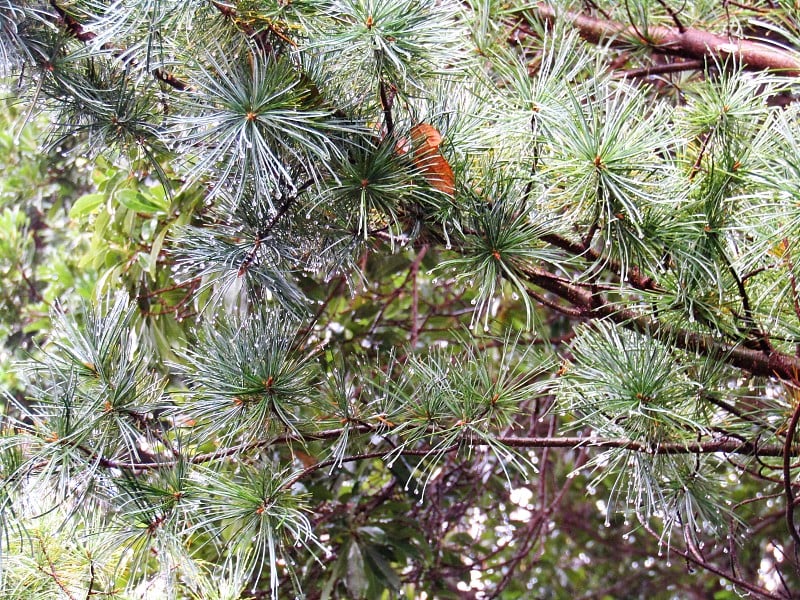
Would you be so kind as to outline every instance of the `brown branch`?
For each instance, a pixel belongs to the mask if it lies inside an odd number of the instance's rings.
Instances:
[[[84,600],[88,600],[94,593],[93,589],[94,587],[96,575],[95,573],[94,560],[90,555],[89,557],[90,561],[89,566],[89,570],[90,578],[87,587],[87,592]]]
[[[562,305],[552,301],[535,291],[530,289],[526,289],[527,294],[536,301],[543,305],[548,307],[559,313],[572,318],[581,318],[582,312],[578,309]]]
[[[88,30],[77,20],[73,17],[62,7],[58,4],[57,0],[50,0],[50,4],[56,13],[59,20],[69,34],[81,42],[88,43],[96,38],[97,34],[92,31]],[[189,89],[189,85],[172,74],[160,68],[154,68],[149,72],[154,78],[180,91]],[[114,56],[118,57],[124,55],[124,50],[119,48],[114,48],[107,44],[103,47],[112,52]],[[133,60],[130,62],[135,65],[136,61]]]
[[[391,138],[394,133],[394,124],[392,110],[393,102],[396,91],[393,86],[389,86],[388,90],[385,82],[382,79],[379,83],[379,90],[380,102],[384,117],[384,123],[386,127],[386,135]]]
[[[629,78],[627,79],[647,77],[656,75],[680,72],[690,70],[698,70],[704,68],[705,62],[701,60],[687,60],[655,65],[635,69],[631,69],[619,72],[614,76],[620,79]]]
[[[22,279],[29,289],[31,297],[37,302],[42,302],[49,307],[52,305],[44,298],[36,287],[34,282],[25,274],[25,266],[21,262],[17,262],[17,270]]]
[[[280,444],[299,443],[313,441],[337,439],[343,435],[346,431],[362,433],[373,431],[377,428],[366,424],[318,432],[304,433],[299,436],[288,434],[271,438],[266,438],[240,444],[193,456],[184,460],[191,464],[202,464],[230,457],[248,451]],[[90,449],[83,446],[76,446],[80,451],[89,456],[100,466],[105,468],[124,469],[143,471],[176,467],[180,460],[164,460],[148,462],[138,462],[130,460],[113,459],[98,455]]]
[[[795,275],[794,266],[791,259],[791,255],[789,249],[790,244],[788,238],[784,237],[781,243],[784,249],[784,262],[786,265],[792,293],[792,301],[795,314],[800,321],[800,295],[798,295],[798,288],[797,279]],[[797,351],[800,352],[800,346]]]
[[[87,43],[95,39],[96,35],[94,32],[86,30],[83,26],[62,7],[58,4],[56,0],[51,0],[50,4],[56,13],[66,29],[71,35],[80,41]]]
[[[265,30],[268,31],[279,39],[293,47],[297,47],[296,42],[288,37],[281,31],[281,27],[269,21],[264,23],[265,29],[258,30],[245,18],[240,17],[235,6],[230,6],[221,2],[215,1],[211,1],[212,6],[217,9],[224,18],[230,20],[235,26],[258,46],[258,48],[266,54],[272,54],[274,49],[272,45],[263,34]]]
[[[500,597],[503,591],[507,587],[523,559],[531,558],[531,554],[537,542],[541,543],[539,555],[534,557],[531,562],[538,562],[544,547],[541,532],[542,527],[550,520],[569,489],[573,484],[575,478],[567,478],[554,498],[548,504],[547,499],[547,472],[549,468],[549,448],[544,448],[540,461],[541,467],[539,475],[539,509],[535,517],[530,520],[524,531],[514,541],[519,547],[516,553],[508,560],[503,563],[491,565],[496,569],[502,569],[504,575],[488,598],[492,600]],[[579,469],[587,461],[587,453],[583,449],[574,466],[575,470]],[[552,436],[556,429],[556,417],[550,420],[548,427],[548,436]],[[481,563],[486,563],[486,557]]]
[[[601,252],[591,247],[589,238],[581,243],[557,234],[545,234],[540,239],[545,242],[551,244],[577,257],[584,257],[589,261],[602,261],[605,269],[617,275],[621,273],[621,265],[615,261],[603,256]],[[644,291],[659,291],[654,279],[642,273],[640,269],[634,265],[626,272],[627,282],[635,288]]]
[[[190,287],[194,287],[202,281],[202,276],[196,276],[188,280],[147,292],[138,296],[139,299],[146,299],[180,289],[188,286]]]
[[[285,197],[283,202],[279,209],[265,226],[257,235],[252,247],[245,257],[238,270],[238,277],[242,277],[252,265],[256,258],[260,247],[266,240],[279,221],[287,214],[292,205],[302,193],[312,185],[313,180],[310,180],[297,187],[294,194]]]
[[[409,268],[408,272],[402,283],[389,294],[389,296],[381,301],[381,306],[375,317],[368,331],[368,336],[373,336],[376,332],[380,323],[384,316],[386,311],[393,302],[401,296],[409,282],[413,284],[420,265],[427,251],[428,245],[423,245]],[[416,314],[412,326],[416,328]]]
[[[50,571],[46,570],[39,565],[37,565],[38,569],[47,575],[51,577],[56,584],[66,596],[70,600],[76,600],[69,590],[58,575],[54,564],[48,552],[43,539],[40,535],[36,535],[42,552],[48,564]]]
[[[675,26],[681,34],[686,33],[686,28],[683,24],[679,18],[677,13],[667,4],[665,0],[657,0],[660,5],[665,9],[670,16]]]
[[[703,159],[708,147],[708,145],[714,133],[714,129],[713,127],[705,133],[696,159],[689,174],[689,180],[692,181],[701,168]]]
[[[580,310],[585,318],[605,318],[654,339],[674,344],[676,347],[706,356],[713,356],[730,365],[750,372],[755,375],[768,377],[772,376],[787,380],[793,380],[800,371],[800,358],[779,352],[766,353],[760,350],[745,347],[739,344],[721,340],[710,335],[684,330],[633,310],[608,302],[598,302],[598,298],[589,291],[574,284],[566,283],[556,276],[542,269],[534,267],[527,267],[522,271],[530,283],[551,292],[564,299]]]
[[[447,447],[433,451],[433,449],[407,450],[397,453],[394,448],[355,455],[339,458],[333,458],[322,461],[308,467],[298,473],[283,485],[285,489],[290,489],[294,484],[308,475],[324,467],[340,464],[376,458],[384,458],[394,453],[404,456],[426,456],[434,453],[438,455],[448,454],[458,449],[460,444],[456,443]]]
[[[544,2],[540,2],[532,11],[547,22],[562,18],[578,29],[582,37],[590,43],[608,43],[612,46],[621,47],[645,43],[658,53],[687,58],[721,62],[733,57],[748,69],[779,71],[785,75],[800,76],[800,58],[793,52],[751,40],[731,38],[688,27],[682,32],[675,28],[656,26],[648,28],[646,39],[632,26],[575,12],[561,11]],[[517,23],[518,30],[525,34],[534,35],[533,31],[525,22]]]
[[[496,441],[511,448],[573,448],[583,447],[603,449],[620,449],[654,455],[662,455],[724,453],[765,457],[784,457],[785,447],[777,444],[763,445],[726,436],[704,441],[666,442],[655,444],[620,438],[567,437],[552,436],[535,437],[497,436]],[[191,464],[201,464],[234,456],[240,453],[281,444],[304,443],[312,441],[339,439],[346,431],[353,433],[367,433],[376,431],[379,427],[366,424],[297,435],[291,434],[257,440],[190,457],[185,461]],[[180,460],[168,460],[148,462],[138,462],[114,459],[98,456],[89,449],[78,445],[79,450],[88,455],[100,466],[105,468],[128,469],[143,471],[171,468],[178,464]],[[460,447],[456,444],[443,449],[425,448],[401,451],[402,455],[423,456],[435,453],[448,453],[456,450]],[[345,463],[361,459],[387,456],[397,451],[392,448],[340,460]],[[331,459],[314,464],[305,471],[312,472],[322,467],[332,465],[339,460]],[[479,440],[474,440],[473,447],[484,446]]]
[[[655,445],[644,442],[626,439],[621,439],[582,437],[498,437],[497,441],[509,447],[526,448],[574,448],[583,446],[603,449],[614,448],[655,455],[696,454],[703,454],[719,452],[734,454],[754,455],[774,457],[783,457],[784,447],[776,444],[763,446],[729,437],[723,437],[706,441],[666,442]]]
[[[783,462],[783,469],[784,489],[786,497],[786,503],[785,516],[790,535],[795,542],[796,547],[800,547],[800,535],[795,524],[794,513],[794,493],[791,482],[791,469],[792,447],[796,429],[800,418],[800,399],[796,398],[794,393],[789,395],[795,399],[796,403],[788,426],[784,445]]]
[[[601,7],[597,5],[597,3],[592,0],[584,0],[584,4],[597,11],[601,14],[607,19],[611,19],[610,14]]]
[[[418,340],[419,332],[419,296],[418,273],[421,262],[427,252],[429,245],[424,245],[420,250],[415,260],[412,264],[409,275],[412,279],[411,321],[410,344],[411,348],[415,348]]]
[[[189,84],[181,80],[172,74],[159,68],[155,68],[150,73],[158,80],[177,90],[182,91],[188,90],[190,88]]]
[[[747,590],[758,597],[773,600],[785,600],[786,597],[771,593],[759,586],[737,577],[733,573],[728,573],[719,567],[709,562],[699,559],[688,552],[679,548],[672,546],[669,550],[676,552],[686,560],[695,564],[701,568],[717,575],[731,582],[735,585]],[[660,541],[661,537],[645,522],[641,521],[642,527],[655,539]]]

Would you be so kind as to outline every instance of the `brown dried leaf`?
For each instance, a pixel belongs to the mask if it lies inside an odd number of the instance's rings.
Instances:
[[[426,181],[433,187],[453,198],[455,188],[455,180],[453,170],[439,149],[442,139],[440,132],[434,127],[426,123],[421,123],[410,129],[411,147],[414,153],[413,163],[421,172]],[[398,153],[404,154],[408,145],[402,139],[397,148]]]

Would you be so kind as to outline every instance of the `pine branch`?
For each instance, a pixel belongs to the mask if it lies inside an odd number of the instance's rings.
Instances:
[[[584,437],[498,437],[498,441],[510,447],[523,448],[575,448],[584,446],[594,448],[615,448],[655,455],[704,454],[718,452],[766,457],[782,457],[784,451],[783,446],[776,444],[762,445],[727,436],[705,441],[679,442],[669,442],[652,445],[628,439],[619,439]],[[794,456],[799,455],[795,451]]]
[[[92,31],[85,28],[82,24],[69,14],[67,10],[60,6],[57,0],[50,0],[50,4],[58,16],[59,20],[66,30],[76,39],[85,43],[89,43],[97,37],[97,34]],[[156,79],[180,91],[188,90],[190,86],[185,82],[168,72],[160,68],[150,70],[150,74]],[[114,56],[119,57],[124,54],[124,50],[119,48],[115,48],[105,45],[105,49],[111,51]],[[132,60],[132,65],[136,62]]]
[[[282,218],[286,215],[293,204],[303,192],[313,184],[313,180],[309,180],[298,187],[295,193],[285,197],[281,205],[271,219],[259,233],[254,241],[251,249],[246,255],[239,268],[237,273],[239,277],[243,276],[254,262],[257,256],[259,248],[268,238],[271,232]]]
[[[280,29],[271,23],[266,23],[266,30],[258,30],[249,22],[239,16],[235,7],[216,1],[212,1],[211,4],[224,18],[229,20],[243,33],[257,45],[260,50],[266,54],[271,54],[274,50],[271,44],[264,34],[268,31],[290,46],[295,47],[297,46],[296,42],[287,37]]]
[[[691,553],[672,546],[670,550],[676,552],[685,559],[688,563],[690,562],[729,581],[753,594],[757,597],[767,600],[785,600],[787,596],[769,593],[763,588],[725,571],[714,565],[695,556]],[[661,540],[661,536],[650,528],[646,522],[641,525],[655,540]]]
[[[779,352],[766,352],[745,347],[738,343],[726,342],[711,336],[680,329],[657,319],[603,300],[601,297],[574,284],[567,283],[555,275],[539,268],[527,267],[523,271],[531,283],[552,293],[571,303],[574,307],[580,310],[583,317],[588,319],[607,318],[630,329],[664,342],[671,343],[682,349],[713,357],[735,367],[746,370],[756,375],[768,377],[774,376],[787,381],[794,381],[800,373],[800,358]]]
[[[387,85],[382,79],[379,84],[379,92],[381,105],[384,116],[384,122],[386,130],[386,135],[391,138],[394,134],[394,122],[392,112],[392,108],[394,97],[396,90],[392,88],[394,87]],[[387,87],[389,88],[387,92]]]
[[[43,539],[39,536],[37,536],[40,548],[48,564],[49,570],[44,569],[41,565],[37,565],[37,568],[44,574],[51,577],[63,594],[70,600],[76,600],[75,596],[72,595],[66,585],[58,574],[55,565],[48,552]]]
[[[97,35],[93,32],[85,29],[82,24],[69,14],[64,8],[60,6],[56,0],[50,0],[50,4],[58,16],[67,31],[74,37],[80,41],[87,43],[95,39]]]
[[[691,70],[698,70],[704,67],[706,61],[699,60],[688,60],[648,66],[640,68],[621,71],[615,74],[615,77],[631,79],[647,77],[664,74],[674,73]]]
[[[601,449],[620,449],[651,455],[709,454],[718,453],[777,458],[786,456],[784,446],[776,444],[760,444],[728,436],[708,440],[677,442],[664,442],[654,445],[623,438],[571,437],[551,436],[533,437],[499,436],[494,439],[502,445],[514,448],[563,448],[572,449],[582,447]],[[201,464],[213,462],[255,450],[280,445],[304,444],[313,441],[338,439],[345,434],[374,432],[379,429],[366,423],[361,425],[309,433],[288,434],[276,437],[266,438],[189,457],[186,462],[192,464]],[[460,445],[456,444],[444,448],[428,447],[398,451],[394,448],[341,458],[326,459],[305,469],[304,476],[326,466],[365,459],[382,458],[399,455],[408,456],[426,456],[451,453],[459,449]],[[77,447],[99,465],[105,468],[139,471],[148,471],[173,468],[179,464],[180,460],[145,461],[119,460],[98,456],[89,448]],[[475,439],[472,445],[477,448],[486,445]],[[788,456],[800,456],[796,451]]]
[[[720,63],[732,58],[751,69],[776,71],[789,76],[800,76],[800,58],[793,52],[750,40],[723,36],[692,28],[685,28],[683,32],[676,28],[660,26],[648,27],[645,38],[634,26],[569,11],[561,11],[544,2],[539,2],[532,12],[547,22],[562,18],[577,28],[584,39],[591,43],[607,43],[614,47],[627,47],[633,42],[647,45],[656,53]],[[536,35],[527,23],[520,21],[516,25],[518,31],[528,35]]]
[[[591,246],[591,236],[585,241],[577,242],[557,234],[546,234],[541,236],[541,240],[568,252],[577,257],[581,257],[593,262],[601,261],[606,270],[616,275],[621,274],[622,268],[618,262],[608,259]],[[636,265],[631,265],[626,272],[626,279],[634,288],[644,291],[659,291],[654,278],[644,275]]]
[[[797,402],[788,425],[784,447],[783,460],[783,469],[784,487],[786,498],[786,521],[789,532],[797,547],[800,547],[800,535],[795,524],[794,512],[795,508],[794,501],[794,493],[791,481],[791,459],[793,454],[792,447],[798,423],[800,419],[800,402]]]

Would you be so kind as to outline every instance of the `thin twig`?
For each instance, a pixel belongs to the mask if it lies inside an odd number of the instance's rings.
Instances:
[[[773,349],[765,334],[759,330],[751,307],[748,294],[743,281],[739,276],[731,261],[720,244],[719,247],[719,255],[722,259],[730,275],[734,279],[744,312],[744,321],[747,329],[746,333],[755,337],[755,342],[762,351],[766,353],[771,353]]]
[[[795,542],[796,547],[800,548],[800,536],[795,525],[794,512],[794,491],[791,484],[791,470],[792,446],[798,422],[800,419],[800,399],[796,399],[796,403],[787,429],[783,455],[783,469],[784,489],[786,497],[786,520],[790,535]]]
[[[406,286],[415,277],[420,264],[426,253],[427,246],[422,246],[422,251],[421,249],[410,266],[407,274],[402,283],[395,289],[391,293],[387,299],[383,301],[368,331],[368,336],[374,335],[377,330],[378,326],[390,304],[394,302],[402,293]]]
[[[85,595],[85,600],[89,600],[93,594],[93,589],[95,581],[96,576],[95,572],[94,561],[90,556],[89,558],[90,562],[89,567],[90,579],[88,583],[86,597]]]
[[[671,547],[669,551],[674,551],[688,561],[693,563],[706,570],[717,575],[746,590],[763,598],[771,600],[787,600],[782,596],[778,596],[771,593],[758,586],[725,571],[713,564],[699,559],[688,552],[676,547]],[[660,541],[661,537],[644,521],[640,521],[644,530],[648,532],[651,536]]]
[[[689,181],[693,180],[696,175],[701,169],[702,161],[707,149],[709,143],[714,133],[714,128],[712,127],[705,135],[696,159],[692,166],[689,176]]]
[[[551,292],[569,302],[588,318],[604,318],[654,339],[668,341],[679,348],[707,356],[714,356],[732,366],[749,371],[756,375],[774,376],[790,382],[800,371],[800,358],[777,351],[769,353],[743,346],[740,339],[725,341],[717,336],[685,330],[640,311],[610,301],[600,302],[598,297],[579,286],[561,281],[558,276],[538,267],[526,266],[519,269],[530,283]]]
[[[591,8],[598,11],[605,19],[611,20],[610,14],[601,7],[593,0],[584,0],[584,4],[589,6]]]
[[[567,448],[572,449],[581,447],[603,449],[613,448],[652,455],[669,455],[723,453],[762,457],[786,457],[785,445],[762,445],[730,437],[723,437],[702,441],[661,442],[657,444],[622,438],[564,437],[534,437],[496,436],[495,441],[511,448]],[[342,428],[324,431],[285,435],[257,440],[187,458],[186,463],[199,464],[217,461],[246,452],[275,445],[337,439],[345,433],[368,433],[378,431],[380,427],[364,423]],[[99,456],[91,450],[82,446],[76,446],[85,454],[91,457],[100,467],[141,471],[176,467],[179,460],[169,460],[146,462],[136,462],[132,460],[120,460]],[[402,451],[404,455],[421,456],[443,452],[428,447]],[[391,454],[393,449],[373,453],[376,457]],[[448,447],[447,452],[455,451],[458,445]],[[484,445],[476,441],[472,445],[479,448]],[[315,465],[327,466],[334,463],[326,462]]]
[[[262,230],[258,233],[251,249],[245,257],[238,270],[238,276],[241,277],[245,274],[257,257],[258,251],[261,246],[268,238],[270,234],[279,221],[287,214],[292,205],[304,191],[312,185],[313,181],[309,180],[297,188],[293,194],[286,197],[278,210]]]
[[[394,124],[392,112],[392,108],[394,99],[394,91],[391,87],[387,92],[385,81],[381,80],[379,84],[380,103],[383,111],[387,137],[391,137],[394,132]]]
[[[677,13],[663,0],[657,0],[668,13],[679,32],[683,35],[686,31],[686,28],[680,20]]]
[[[535,291],[526,288],[526,293],[532,298],[541,304],[550,308],[562,314],[572,318],[582,318],[585,314],[578,309],[573,308],[556,303]]]
[[[97,34],[92,31],[88,30],[65,10],[56,0],[50,0],[50,4],[58,16],[68,33],[81,42],[88,43],[96,38]],[[184,91],[190,88],[189,84],[160,68],[156,68],[149,71],[154,78],[180,91]],[[115,56],[119,57],[125,54],[124,49],[114,48],[107,44],[103,48],[112,52]],[[131,59],[130,64],[136,64],[136,61]]]
[[[622,79],[630,79],[648,77],[655,75],[667,74],[691,70],[700,70],[704,68],[706,64],[704,60],[685,60],[674,62],[633,69],[625,70],[614,74],[615,78]]]
[[[420,450],[405,450],[399,453],[393,448],[390,449],[372,452],[340,458],[336,457],[322,461],[308,467],[289,480],[284,486],[285,489],[289,489],[298,481],[304,478],[308,475],[322,468],[329,466],[351,462],[376,458],[384,458],[390,455],[398,454],[404,456],[425,456],[432,453],[432,449]],[[458,449],[459,444],[455,444],[441,449],[436,450],[436,454],[446,454]]]
[[[800,296],[798,293],[798,289],[797,280],[794,271],[794,267],[789,250],[789,246],[790,246],[788,238],[783,238],[781,243],[785,249],[784,252],[784,261],[786,265],[792,292],[792,298],[794,311],[799,321],[800,319]]]
[[[58,575],[54,564],[48,553],[47,549],[41,536],[37,536],[37,537],[43,554],[49,566],[49,571],[44,569],[40,565],[38,568],[44,573],[50,576],[56,584],[67,597],[70,600],[76,600],[75,598],[67,588]]]

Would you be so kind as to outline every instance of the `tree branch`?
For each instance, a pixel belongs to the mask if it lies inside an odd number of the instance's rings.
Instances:
[[[732,366],[749,371],[755,375],[769,377],[773,376],[785,380],[794,380],[800,373],[800,358],[779,352],[768,353],[721,340],[710,335],[685,330],[663,322],[657,319],[611,303],[599,301],[598,297],[590,291],[566,282],[545,270],[534,267],[527,267],[522,271],[530,283],[553,293],[569,302],[582,311],[583,318],[606,318],[618,324],[658,340],[670,343],[681,349],[691,351],[706,356],[713,356]]]
[[[726,453],[764,457],[784,457],[785,447],[778,444],[763,445],[727,436],[701,441],[664,442],[656,444],[622,438],[568,437],[553,436],[533,437],[498,436],[495,441],[512,448],[571,448],[586,447],[604,449],[614,448],[654,455]],[[304,443],[311,441],[336,439],[342,436],[345,431],[363,433],[375,431],[376,427],[365,424],[355,427],[341,428],[297,435],[288,434],[221,449],[213,452],[196,455],[187,459],[190,464],[199,464],[227,458],[247,451],[281,444]],[[102,467],[143,471],[171,468],[178,464],[179,460],[170,460],[147,462],[138,462],[97,457],[90,449],[80,446],[80,450],[89,455]],[[384,457],[397,453],[395,447],[339,459],[327,459],[305,469],[302,473],[307,474],[339,462],[351,462],[363,459]],[[421,456],[450,453],[458,449],[457,443],[443,449],[421,448],[403,451],[398,454],[409,456]],[[472,447],[485,446],[476,439]]]
[[[632,26],[571,11],[560,11],[545,2],[539,2],[532,12],[546,21],[553,21],[559,18],[564,19],[578,29],[582,37],[590,43],[608,43],[614,47],[627,47],[633,43],[639,45],[645,43],[657,53],[688,58],[721,62],[733,58],[749,69],[777,71],[790,76],[800,76],[800,58],[793,52],[758,42],[719,35],[691,28],[684,28],[683,32],[676,28],[654,26],[647,29],[645,38]],[[524,21],[516,25],[522,33],[532,35],[533,31]]]
[[[735,585],[747,590],[758,597],[773,600],[785,600],[785,596],[770,593],[763,588],[738,577],[731,573],[727,572],[713,564],[699,559],[690,553],[672,545],[669,549],[677,553],[689,562],[691,562],[706,570],[719,576],[731,582]],[[656,540],[662,539],[646,522],[640,521],[644,529]]]
[[[794,513],[794,495],[791,482],[791,469],[792,447],[795,433],[800,417],[800,402],[798,402],[793,411],[787,430],[784,447],[783,462],[783,469],[784,489],[786,497],[786,511],[785,513],[787,525],[790,534],[796,545],[796,548],[800,548],[800,535],[795,524]]]
[[[690,70],[695,70],[702,69],[706,63],[702,60],[685,60],[687,61],[672,62],[665,64],[660,64],[617,72],[614,76],[621,79],[627,78],[628,79],[647,77],[656,75],[680,72]]]
[[[734,454],[757,455],[763,457],[782,457],[784,450],[783,446],[776,444],[762,446],[746,441],[726,436],[706,441],[667,442],[654,445],[639,441],[620,438],[562,437],[498,437],[498,441],[510,447],[527,448],[574,448],[583,446],[595,448],[615,448],[655,455],[702,454],[720,452]]]
[[[591,262],[602,261],[605,269],[619,276],[622,268],[619,263],[604,256],[597,250],[591,247],[590,240],[586,242],[578,242],[557,234],[547,234],[541,236],[541,240],[557,247],[577,257],[584,257]],[[655,281],[652,277],[643,274],[637,266],[633,265],[628,270],[626,274],[627,282],[637,289],[644,291],[659,291]]]
[[[84,43],[89,43],[97,37],[97,34],[92,31],[88,30],[65,10],[56,0],[50,0],[50,5],[56,13],[59,20],[70,35],[76,39]],[[172,74],[160,68],[155,68],[150,70],[150,74],[156,79],[164,83],[177,90],[182,91],[189,89],[189,85]],[[121,56],[125,52],[118,48],[112,48],[106,45],[106,49],[110,51],[117,57]],[[136,61],[131,61],[133,65]]]

